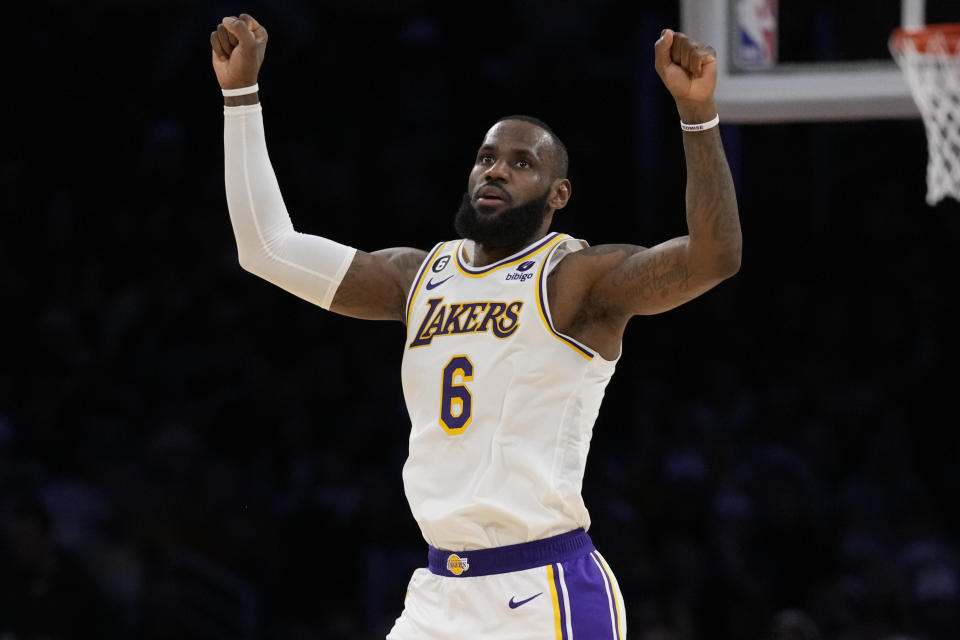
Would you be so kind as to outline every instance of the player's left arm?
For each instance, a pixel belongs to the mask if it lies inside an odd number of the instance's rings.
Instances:
[[[607,264],[589,290],[588,300],[621,316],[648,315],[663,312],[695,298],[736,273],[740,267],[742,243],[738,209],[732,177],[723,151],[718,126],[702,131],[682,132],[687,167],[686,212],[688,234],[649,248],[621,246],[606,260]],[[717,115],[714,97],[717,75],[714,49],[695,42],[683,34],[665,30],[655,46],[656,70],[676,102],[681,121],[689,124],[708,122]],[[592,251],[609,254],[602,245]]]

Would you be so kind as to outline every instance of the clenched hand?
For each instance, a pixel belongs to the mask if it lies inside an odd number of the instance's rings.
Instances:
[[[250,86],[257,82],[260,67],[263,62],[267,40],[267,31],[258,21],[248,14],[240,14],[239,17],[225,17],[217,29],[210,34],[213,66],[220,86],[225,90]]]
[[[665,29],[655,44],[655,67],[664,84],[676,101],[682,116],[688,114],[691,121],[711,118],[715,115],[714,96],[717,80],[716,52],[712,47],[696,42],[684,34]]]

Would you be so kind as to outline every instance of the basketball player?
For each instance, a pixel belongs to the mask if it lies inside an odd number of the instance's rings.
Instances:
[[[678,106],[688,169],[686,212],[689,234],[649,248],[625,244],[588,247],[585,242],[549,230],[553,216],[571,197],[565,145],[544,123],[526,116],[504,117],[487,131],[477,154],[454,226],[464,239],[438,242],[432,249],[392,248],[369,253],[294,231],[268,158],[256,81],[267,41],[266,29],[249,15],[225,18],[211,35],[214,69],[225,96],[225,175],[227,199],[242,267],[327,310],[357,318],[402,321],[407,328],[401,380],[412,424],[403,476],[406,496],[428,546],[428,568],[418,569],[410,580],[404,611],[388,635],[391,640],[488,638],[582,640],[625,638],[624,604],[614,575],[585,532],[591,522],[580,493],[592,427],[620,352],[621,336],[631,316],[664,312],[692,299],[739,271],[741,235],[734,189],[721,144],[714,101],[716,66],[714,50],[666,29],[655,45],[656,69]]]

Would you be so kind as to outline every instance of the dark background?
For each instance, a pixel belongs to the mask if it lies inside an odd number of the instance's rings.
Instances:
[[[208,35],[223,15],[247,10],[269,28],[270,40],[260,82],[271,156],[296,227],[368,250],[402,245],[424,248],[454,236],[452,221],[476,146],[496,117],[525,112],[549,121],[570,148],[574,198],[554,227],[592,242],[657,243],[684,232],[682,147],[675,108],[652,68],[652,46],[662,27],[679,25],[676,3],[528,1],[470,5],[424,2],[313,3],[288,0],[244,6],[210,3],[48,2],[9,11],[4,18],[6,123],[0,169],[3,351],[0,373],[0,638],[382,638],[399,613],[409,572],[425,563],[425,550],[399,482],[409,424],[400,390],[403,327],[334,317],[240,270],[223,195],[221,96],[210,65]],[[650,640],[713,638],[957,638],[960,598],[955,359],[957,355],[955,288],[960,204],[924,205],[926,141],[920,120],[721,127],[739,198],[745,239],[742,273],[679,310],[633,321],[596,427],[583,493],[594,519],[590,533],[618,574],[632,637]],[[792,60],[849,59],[851,50],[885,53],[871,29],[848,28],[877,14],[817,1],[804,10],[817,27],[806,39],[792,21],[780,38]]]

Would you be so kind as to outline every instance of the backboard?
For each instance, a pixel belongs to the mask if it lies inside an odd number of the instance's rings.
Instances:
[[[698,40],[716,47],[720,67],[716,98],[723,121],[745,123],[916,118],[920,116],[903,75],[890,56],[886,43],[893,29],[902,26],[920,26],[926,23],[960,21],[960,6],[953,0],[742,0],[680,0],[681,30]]]

